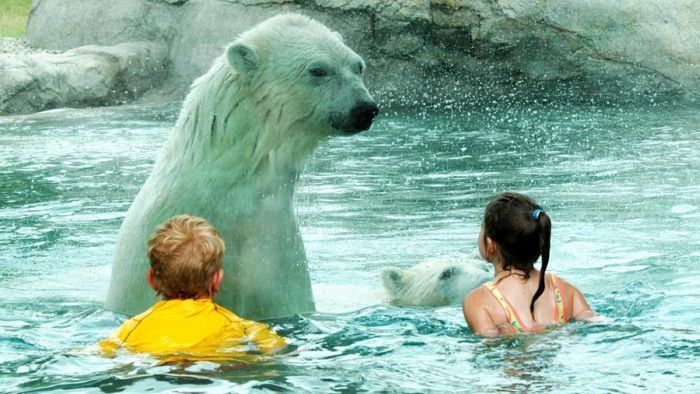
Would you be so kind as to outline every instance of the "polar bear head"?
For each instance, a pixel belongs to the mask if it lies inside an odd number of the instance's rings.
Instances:
[[[385,268],[381,273],[381,279],[390,303],[401,306],[439,306],[460,303],[468,292],[485,282],[490,276],[487,264],[482,260],[467,258],[454,258],[450,259],[440,259],[421,263],[405,270],[393,267]]]
[[[302,15],[294,14],[284,14],[270,18],[244,33],[226,49],[226,57],[230,65],[238,74],[243,83],[270,117],[294,116],[286,122],[281,118],[279,123],[303,123],[326,134],[350,134],[369,129],[379,109],[364,85],[363,76],[365,64],[362,58],[344,44],[341,36],[320,23]]]

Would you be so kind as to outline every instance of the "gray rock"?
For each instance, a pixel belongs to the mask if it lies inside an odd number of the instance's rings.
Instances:
[[[40,52],[48,53],[53,52],[44,49],[40,49],[29,46],[25,39],[22,37],[0,37],[0,54],[23,54],[42,53]]]
[[[33,112],[60,107],[78,107],[121,104],[132,100],[140,94],[161,82],[168,74],[167,51],[162,45],[146,42],[122,44],[110,47],[88,46],[80,47],[61,54],[43,53],[0,55],[0,114],[12,114]]]
[[[112,45],[121,42],[148,40],[167,43],[173,70],[171,83],[179,94],[183,94],[192,80],[206,70],[215,56],[240,33],[267,17],[282,12],[301,12],[321,21],[342,34],[348,44],[364,57],[368,64],[368,85],[384,105],[443,107],[509,101],[558,100],[569,102],[632,103],[658,101],[700,101],[700,14],[696,0],[619,0],[417,0],[309,0],[198,0],[180,1],[158,0],[92,0],[36,0],[28,24],[28,39],[32,45],[50,49],[65,49],[88,44]]]

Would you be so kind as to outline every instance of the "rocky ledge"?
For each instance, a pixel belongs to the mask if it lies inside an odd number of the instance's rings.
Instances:
[[[595,103],[699,102],[700,93],[700,14],[697,10],[697,0],[609,1],[605,0],[301,0],[97,0],[34,0],[28,27],[28,40],[35,47],[64,50],[88,44],[111,45],[134,41],[154,41],[166,45],[172,72],[167,83],[181,96],[192,80],[205,71],[222,49],[240,33],[262,20],[280,12],[300,12],[319,20],[342,34],[348,44],[364,57],[368,64],[368,86],[384,106],[415,106],[441,108],[509,102],[531,102],[537,100]]]
[[[41,51],[26,46],[20,41],[3,40],[1,47],[4,54],[0,56],[0,114],[26,113],[61,107],[77,107],[121,104],[132,100],[145,91],[159,84],[167,74],[167,52],[164,46],[147,42],[126,43],[108,47],[96,46],[84,46],[61,53]]]

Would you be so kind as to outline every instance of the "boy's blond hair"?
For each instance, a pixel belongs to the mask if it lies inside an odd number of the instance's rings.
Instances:
[[[225,247],[224,241],[219,232],[204,219],[188,215],[180,215],[172,218],[157,228],[155,232],[148,240],[148,255],[153,273],[153,277],[158,289],[157,295],[162,295],[164,299],[192,299],[210,297],[209,291],[213,276],[221,268]]]

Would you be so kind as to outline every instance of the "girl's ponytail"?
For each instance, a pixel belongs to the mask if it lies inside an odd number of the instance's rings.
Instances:
[[[536,301],[543,293],[545,289],[545,275],[549,260],[550,252],[551,222],[550,218],[540,206],[530,198],[522,194],[511,192],[504,192],[497,195],[485,207],[483,226],[484,236],[490,238],[495,241],[502,259],[501,264],[501,269],[506,271],[515,269],[523,271],[523,278],[528,280],[536,262],[541,256],[541,267],[539,277],[538,287],[531,300],[530,312],[534,314],[534,305]]]
[[[551,227],[551,222],[549,216],[539,207],[532,212],[532,219],[536,221],[539,234],[539,242],[541,258],[541,267],[539,275],[539,282],[538,287],[532,298],[530,309],[532,315],[534,312],[534,304],[544,291],[545,287],[545,275],[549,259],[550,251]]]

